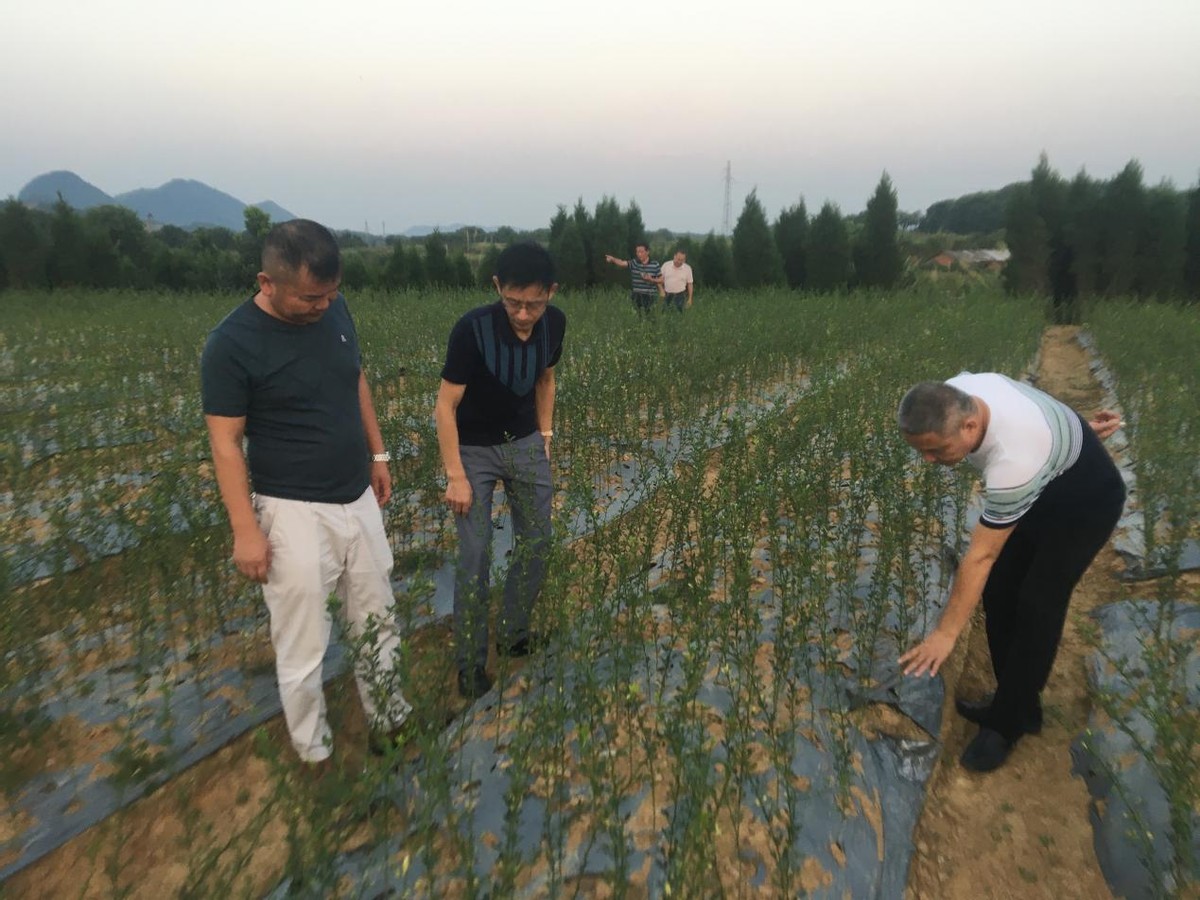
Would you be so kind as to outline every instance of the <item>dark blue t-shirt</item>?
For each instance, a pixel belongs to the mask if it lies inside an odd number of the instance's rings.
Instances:
[[[451,383],[466,386],[456,417],[461,446],[493,446],[527,436],[538,428],[534,390],[538,377],[559,361],[566,327],[566,314],[551,304],[534,326],[528,340],[522,342],[513,331],[502,302],[471,310],[459,320],[451,331],[442,378]]]
[[[339,294],[319,321],[301,326],[278,320],[259,308],[252,298],[234,309],[208,336],[201,363],[203,410],[208,415],[246,418],[247,458],[253,490],[268,496],[315,502],[348,503],[360,497],[370,483],[368,453],[358,396],[361,361],[357,335],[344,298]]]

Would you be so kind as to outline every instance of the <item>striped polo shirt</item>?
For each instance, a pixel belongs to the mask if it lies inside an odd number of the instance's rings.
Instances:
[[[1001,374],[964,372],[945,382],[983,400],[990,410],[990,420],[981,446],[965,459],[982,474],[985,489],[982,524],[1003,528],[1014,524],[1031,508],[1048,484],[1077,462],[1082,445],[1082,424],[1078,415],[1069,407],[1047,394]]]
[[[633,293],[642,294],[649,294],[657,296],[658,289],[657,284],[644,280],[643,275],[657,278],[661,273],[661,265],[656,261],[652,259],[643,264],[636,257],[627,261],[631,276],[631,289]]]

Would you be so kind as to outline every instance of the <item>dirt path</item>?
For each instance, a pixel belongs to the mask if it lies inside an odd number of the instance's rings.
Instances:
[[[943,737],[945,747],[915,836],[917,851],[910,873],[908,896],[912,900],[978,900],[985,898],[1087,898],[1093,900],[1112,897],[1095,858],[1085,782],[1071,775],[1070,742],[1083,730],[1090,708],[1083,663],[1089,649],[1079,630],[1091,608],[1123,597],[1122,586],[1113,576],[1120,566],[1110,546],[1104,548],[1073,594],[1063,641],[1043,697],[1046,719],[1042,735],[1023,737],[1002,769],[986,775],[970,774],[957,761],[976,729],[953,712],[953,696],[978,697],[994,688],[981,616],[972,625],[959,679],[949,678]],[[1050,327],[1043,336],[1038,386],[1088,416],[1098,410],[1102,391],[1090,374],[1085,353],[1074,339],[1076,327]]]

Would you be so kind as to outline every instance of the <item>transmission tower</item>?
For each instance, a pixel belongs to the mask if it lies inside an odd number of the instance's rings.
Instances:
[[[731,162],[727,161],[724,174],[724,193],[723,216],[723,234],[727,236],[731,233],[731,189],[732,183]]]

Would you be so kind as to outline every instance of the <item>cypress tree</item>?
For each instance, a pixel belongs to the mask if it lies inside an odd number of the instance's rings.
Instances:
[[[1136,290],[1143,298],[1173,299],[1182,293],[1186,237],[1186,206],[1181,195],[1170,185],[1165,183],[1147,192],[1137,255],[1138,273]]]
[[[629,280],[627,270],[604,263],[604,254],[610,254],[626,260],[631,254],[627,223],[615,197],[605,196],[596,205],[593,220],[593,255],[591,261],[595,284],[603,285],[626,286]]]
[[[1049,257],[1049,246],[1045,225],[1038,213],[1031,188],[1028,184],[1021,184],[1010,196],[1006,217],[1006,236],[1010,257],[1003,274],[1003,280],[1007,291],[1012,294],[1030,294],[1045,295],[1047,288],[1047,269]]]
[[[851,253],[849,236],[846,225],[836,204],[827,200],[812,222],[809,233],[809,244],[807,260],[808,288],[815,291],[830,292],[845,288],[851,276]]]
[[[1068,188],[1066,204],[1067,210],[1064,236],[1077,298],[1084,300],[1090,299],[1097,294],[1100,275],[1100,234],[1097,220],[1101,201],[1101,187],[1081,169]]]
[[[780,212],[773,229],[776,244],[781,257],[787,285],[795,290],[804,288],[807,280],[806,265],[806,247],[808,240],[809,221],[805,203],[802,196],[797,204]]]
[[[429,234],[424,240],[425,255],[424,259],[426,283],[432,286],[443,287],[454,286],[457,282],[457,277],[449,258],[447,245],[443,236],[439,230],[435,229],[433,233]]]
[[[1137,255],[1145,207],[1145,193],[1141,166],[1136,160],[1132,160],[1105,186],[1100,218],[1102,248],[1101,271],[1101,288],[1107,297],[1132,295],[1137,285],[1138,266]]]
[[[88,284],[86,236],[81,218],[60,194],[51,214],[49,233],[50,243],[46,265],[48,280],[52,287]]]
[[[710,231],[701,247],[694,265],[694,274],[696,281],[708,288],[725,288],[733,286],[733,268],[731,252],[727,240]]]
[[[500,245],[495,243],[490,245],[484,254],[479,264],[476,275],[476,285],[488,291],[494,290],[493,277],[496,273],[497,264],[501,251]]]
[[[898,209],[897,194],[885,170],[874,194],[867,204],[863,229],[859,236],[855,254],[857,283],[870,288],[892,288],[898,283],[903,266],[898,241]]]
[[[1200,300],[1200,181],[1196,187],[1188,192],[1185,231],[1185,259],[1182,277],[1182,289],[1185,297],[1193,301]]]
[[[746,200],[733,232],[732,249],[734,280],[739,287],[754,287],[768,285],[782,285],[786,283],[782,260],[763,207],[756,195],[756,191],[752,190]]]
[[[557,235],[551,238],[548,250],[554,260],[558,282],[561,286],[582,291],[587,285],[587,265],[586,252],[580,231],[573,217],[569,216]]]

